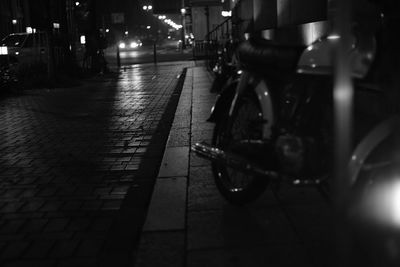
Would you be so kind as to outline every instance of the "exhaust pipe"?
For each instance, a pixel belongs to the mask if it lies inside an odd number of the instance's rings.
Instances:
[[[206,143],[202,142],[203,143],[197,143],[191,147],[191,150],[201,157],[210,160],[227,166],[240,171],[248,173],[252,175],[273,176],[277,176],[276,172],[264,169],[256,164],[237,154],[225,151],[218,148],[210,145]]]

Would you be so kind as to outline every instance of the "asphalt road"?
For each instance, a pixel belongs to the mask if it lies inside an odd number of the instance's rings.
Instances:
[[[143,63],[150,63],[154,62],[154,47],[150,45],[146,45],[148,46],[143,46],[136,49],[124,50],[120,50],[120,58],[121,66],[126,66]],[[176,61],[180,61],[189,60],[193,58],[192,49],[179,50],[173,46],[166,46],[160,45],[156,47],[156,58],[157,62]],[[108,63],[110,67],[117,66],[117,51],[116,47],[112,47],[105,50],[105,56]]]

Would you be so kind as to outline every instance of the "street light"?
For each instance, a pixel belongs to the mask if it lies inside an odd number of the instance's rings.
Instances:
[[[181,25],[176,25],[176,27],[174,28],[178,29],[176,30],[181,29],[181,36],[182,46],[182,50],[186,48],[185,31],[185,20],[186,8],[182,8],[181,11]]]

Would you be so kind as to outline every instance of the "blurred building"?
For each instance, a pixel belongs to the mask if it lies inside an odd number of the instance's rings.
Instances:
[[[231,11],[232,18],[232,22],[235,26],[236,33],[239,38],[243,38],[246,33],[256,35],[260,35],[267,39],[272,39],[284,42],[307,44],[318,38],[326,32],[330,26],[328,20],[331,0],[304,0],[300,1],[296,0],[222,0],[224,11]]]
[[[221,14],[223,10],[223,6],[221,0],[190,0],[191,13],[192,21],[192,28],[193,34],[196,40],[206,40],[206,34],[215,28],[222,23],[225,19]]]
[[[30,22],[29,11],[29,0],[15,0],[13,1],[0,1],[0,39],[11,33],[25,31],[25,26]]]

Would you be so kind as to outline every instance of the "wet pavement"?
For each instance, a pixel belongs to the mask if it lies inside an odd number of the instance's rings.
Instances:
[[[192,66],[189,61],[154,65],[136,65],[117,75],[96,77],[75,88],[28,90],[22,95],[0,99],[0,266],[111,266],[124,266],[129,265],[144,218],[180,93],[183,78],[179,78],[184,67]]]
[[[279,189],[273,183],[258,200],[247,205],[237,207],[226,202],[218,192],[214,183],[210,163],[190,152],[190,145],[203,140],[210,142],[214,125],[206,121],[216,95],[210,92],[212,77],[201,62],[178,62],[129,66],[118,75],[96,77],[75,88],[26,91],[25,95],[6,97],[0,101],[0,266],[133,266],[137,267],[156,266],[170,267],[221,266],[335,266],[332,260],[334,234],[332,207],[315,188],[295,188],[283,183]]]
[[[152,45],[146,45],[136,49],[120,50],[120,62],[121,66],[135,64],[150,63],[154,63],[154,49]],[[176,49],[176,47],[167,47],[158,45],[156,49],[156,58],[157,62],[176,61],[183,61],[193,59],[193,52],[191,48],[189,48],[182,50]],[[111,47],[105,50],[105,56],[109,66],[113,67],[117,65],[117,51],[115,47]]]

